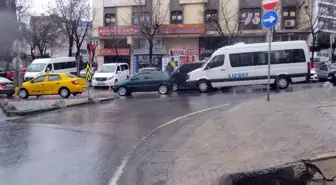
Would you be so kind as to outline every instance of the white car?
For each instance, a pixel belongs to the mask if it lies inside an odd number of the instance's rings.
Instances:
[[[99,66],[97,70],[93,76],[92,83],[90,84],[94,87],[110,86],[108,87],[110,87],[117,83],[117,82],[129,79],[129,73],[130,75],[129,66],[127,63],[112,63],[110,64],[104,64],[100,66]]]
[[[317,72],[315,68],[312,68],[310,72],[310,80],[314,82],[317,82],[318,80],[318,76]]]

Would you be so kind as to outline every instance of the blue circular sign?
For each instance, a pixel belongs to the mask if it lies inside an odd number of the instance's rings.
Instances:
[[[277,24],[278,20],[278,18],[279,18],[277,13],[273,10],[269,11],[267,11],[263,16],[261,22],[262,22],[262,26],[267,29],[272,29]]]

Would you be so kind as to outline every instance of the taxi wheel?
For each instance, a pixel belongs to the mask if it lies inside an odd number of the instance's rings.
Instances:
[[[68,88],[63,87],[63,89],[62,87],[59,91],[59,95],[63,98],[68,98],[70,96],[70,92]]]
[[[20,89],[19,93],[19,97],[23,99],[27,99],[29,96],[28,91],[27,90],[22,88],[23,89]]]

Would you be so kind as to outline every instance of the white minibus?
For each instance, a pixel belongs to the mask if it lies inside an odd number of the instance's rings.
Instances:
[[[75,57],[61,57],[57,58],[50,58],[36,59],[29,65],[25,74],[24,81],[28,81],[45,72],[61,72],[75,74],[77,69],[76,66],[76,61]]]
[[[211,87],[216,88],[238,86],[244,85],[267,84],[268,80],[268,43],[250,44],[239,44],[223,47],[214,52],[207,62],[200,68],[188,74],[187,84],[192,87],[196,87],[201,92],[207,92]],[[309,48],[305,41],[290,41],[288,42],[272,42],[271,53],[271,85],[274,87],[278,86],[281,90],[287,88],[292,83],[306,81],[310,70]]]

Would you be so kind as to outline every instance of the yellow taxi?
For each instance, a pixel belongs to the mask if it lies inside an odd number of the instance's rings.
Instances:
[[[27,99],[30,96],[53,95],[59,94],[62,98],[68,98],[72,94],[75,96],[84,92],[88,90],[88,87],[85,79],[76,76],[71,74],[63,73],[46,73],[35,78],[30,81],[23,83],[21,88],[18,90],[17,88],[19,97],[23,99]]]

